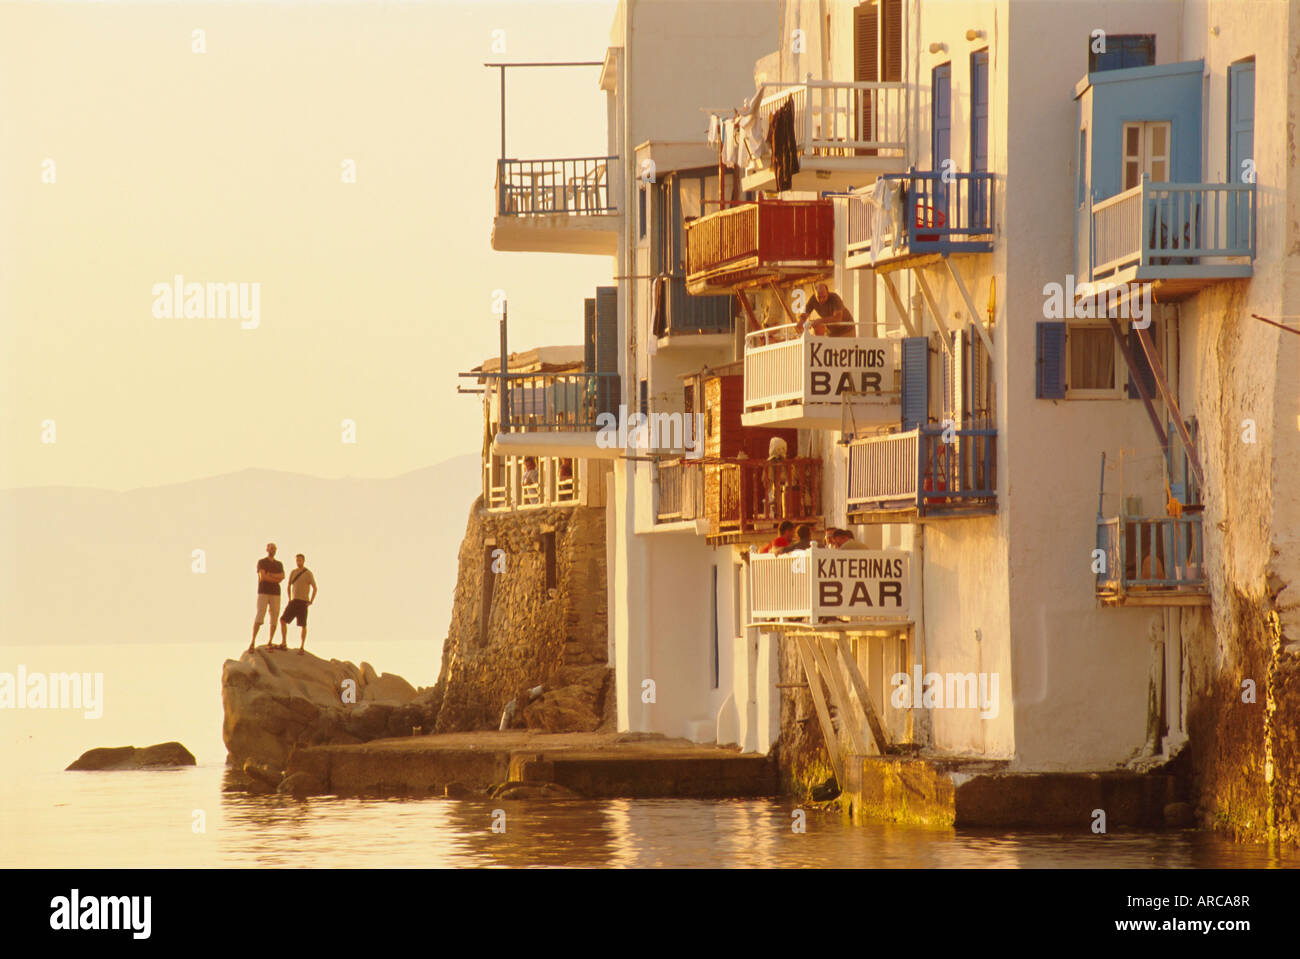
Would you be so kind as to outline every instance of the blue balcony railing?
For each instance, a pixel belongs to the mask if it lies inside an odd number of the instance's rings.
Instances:
[[[898,255],[934,253],[987,252],[992,250],[994,195],[994,175],[988,172],[963,173],[934,171],[920,172],[913,171],[906,174],[882,174],[881,181],[900,184],[901,199],[882,208],[873,203],[865,194],[857,194],[849,204],[848,254],[871,253],[874,243],[877,258]]]
[[[848,498],[848,512],[914,512],[919,516],[993,511],[996,503],[996,428],[947,429],[941,425],[928,425],[911,431],[856,439],[850,444]]]
[[[1203,526],[1201,513],[1179,517],[1114,517],[1097,519],[1097,547],[1104,553],[1105,565],[1095,576],[1098,596],[1109,599],[1123,599],[1139,593],[1156,600],[1161,592],[1204,593],[1207,588],[1204,564]]]
[[[504,385],[505,415],[501,416],[500,429],[504,432],[565,431],[581,432],[597,430],[597,417],[601,412],[616,412],[618,401],[618,373],[527,373],[489,374],[486,378],[489,389],[495,391]]]
[[[497,213],[501,216],[521,216],[563,214],[576,216],[610,214],[618,213],[615,195],[611,188],[610,176],[618,157],[583,157],[533,160],[501,159],[497,160]]]

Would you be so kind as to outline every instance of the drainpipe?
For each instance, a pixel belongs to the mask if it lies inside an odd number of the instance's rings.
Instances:
[[[913,716],[920,721],[913,724],[912,735],[913,743],[923,740],[922,745],[933,746],[932,725],[929,713],[921,713],[916,709],[924,686],[924,677],[928,671],[927,634],[925,623],[925,561],[924,538],[925,524],[918,523],[913,526],[913,554],[916,579],[914,586],[915,595],[916,651],[920,659],[922,679],[922,687],[912,690],[912,700]]]

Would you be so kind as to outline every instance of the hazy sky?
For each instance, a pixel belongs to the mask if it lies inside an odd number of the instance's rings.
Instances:
[[[0,486],[80,485],[125,489],[256,467],[338,476],[389,476],[480,448],[481,414],[476,397],[456,395],[457,374],[497,351],[491,292],[501,287],[511,299],[511,349],[581,341],[582,299],[612,276],[610,258],[493,252],[490,246],[495,161],[499,150],[498,76],[486,60],[600,60],[608,45],[614,1],[504,3],[46,3],[0,7]],[[515,71],[509,81],[507,153],[515,158],[604,154],[604,103],[596,68]],[[243,330],[239,317],[155,317],[155,287],[179,274],[189,283],[260,283],[259,326]],[[342,420],[356,421],[356,444],[342,443]],[[497,29],[505,31],[505,54],[490,49]],[[194,30],[203,29],[206,53],[193,53]],[[342,183],[347,160],[355,162],[356,184]]]

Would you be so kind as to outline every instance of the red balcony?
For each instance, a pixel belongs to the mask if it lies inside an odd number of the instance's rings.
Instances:
[[[736,459],[706,464],[705,487],[706,509],[709,525],[708,541],[713,544],[733,543],[774,537],[780,523],[786,520],[818,528],[822,522],[821,486],[822,464],[819,458],[794,458],[777,461],[758,459]]]
[[[716,294],[768,283],[791,284],[829,275],[834,267],[834,209],[829,199],[806,201],[763,199],[726,208],[686,224],[687,289],[693,294]]]

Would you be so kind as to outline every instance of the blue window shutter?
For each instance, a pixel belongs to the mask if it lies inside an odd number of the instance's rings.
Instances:
[[[618,370],[618,316],[617,287],[596,287],[595,326],[595,372],[611,374],[598,380],[596,393],[596,412],[608,412],[617,414],[619,397]]]
[[[1156,397],[1156,384],[1154,371],[1151,366],[1137,332],[1131,329],[1127,335],[1128,347],[1147,393],[1152,398]],[[1128,377],[1128,397],[1137,399],[1141,396],[1131,370]]]
[[[1053,322],[1040,322],[1036,323],[1037,345],[1036,395],[1039,399],[1063,399],[1065,395],[1065,357],[1066,323],[1058,320]]]
[[[901,420],[902,429],[911,430],[928,422],[929,370],[929,345],[927,337],[907,337],[902,340],[902,375]]]

